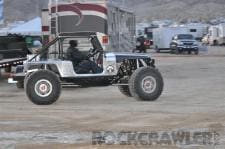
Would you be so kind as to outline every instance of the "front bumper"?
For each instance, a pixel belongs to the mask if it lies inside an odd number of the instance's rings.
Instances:
[[[178,51],[179,50],[186,51],[193,50],[191,51],[196,51],[200,48],[197,46],[177,46]]]

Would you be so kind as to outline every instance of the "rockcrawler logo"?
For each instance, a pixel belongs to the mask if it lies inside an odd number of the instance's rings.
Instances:
[[[165,132],[152,132],[148,133],[132,132],[121,132],[117,133],[109,131],[105,132],[93,132],[92,139],[92,145],[120,145],[151,146],[159,146],[157,145],[165,146],[169,146],[173,145],[178,146],[214,146],[219,145],[219,133],[215,132],[200,132],[202,131],[196,132],[181,131]]]

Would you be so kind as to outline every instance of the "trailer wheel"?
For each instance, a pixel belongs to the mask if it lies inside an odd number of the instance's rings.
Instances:
[[[132,95],[134,97],[138,100],[145,101],[154,101],[158,99],[158,98],[162,93],[164,85],[163,79],[159,71],[156,69],[149,67],[144,67],[140,68],[134,72],[129,81],[129,88]]]
[[[31,102],[38,105],[49,105],[55,103],[58,99],[61,93],[61,85],[59,77],[52,72],[47,70],[40,70],[38,71],[33,73],[28,76],[25,80],[25,87],[26,93]]]
[[[124,95],[128,97],[132,97],[132,95],[130,91],[129,86],[118,86],[119,91]]]

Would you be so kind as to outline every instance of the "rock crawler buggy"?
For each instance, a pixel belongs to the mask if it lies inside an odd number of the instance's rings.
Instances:
[[[41,49],[39,53],[18,69],[19,71],[12,77],[17,82],[17,86],[24,86],[27,96],[34,104],[41,105],[49,105],[55,103],[59,99],[61,92],[61,87],[63,83],[71,83],[75,85],[89,87],[105,86],[114,85],[118,87],[122,94],[129,97],[134,97],[139,100],[144,101],[156,101],[162,92],[164,84],[163,79],[159,71],[155,67],[155,61],[147,55],[143,54],[121,53],[104,52],[102,47],[96,35],[71,36],[59,36]],[[77,74],[72,63],[72,62],[66,59],[65,54],[66,50],[65,49],[66,42],[71,39],[78,39],[89,38],[90,44],[93,48],[86,52],[88,59],[94,61],[103,71],[98,74],[94,74],[91,72],[87,74]],[[54,50],[52,50],[52,46],[54,46]],[[54,56],[50,58],[53,54]]]

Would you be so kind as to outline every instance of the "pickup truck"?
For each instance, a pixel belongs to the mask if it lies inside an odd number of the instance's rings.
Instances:
[[[171,42],[170,45],[170,50],[172,54],[179,54],[186,51],[187,51],[189,55],[190,54],[193,52],[197,55],[199,54],[199,46],[197,40],[195,40],[193,35],[189,34],[179,34],[173,37]]]

